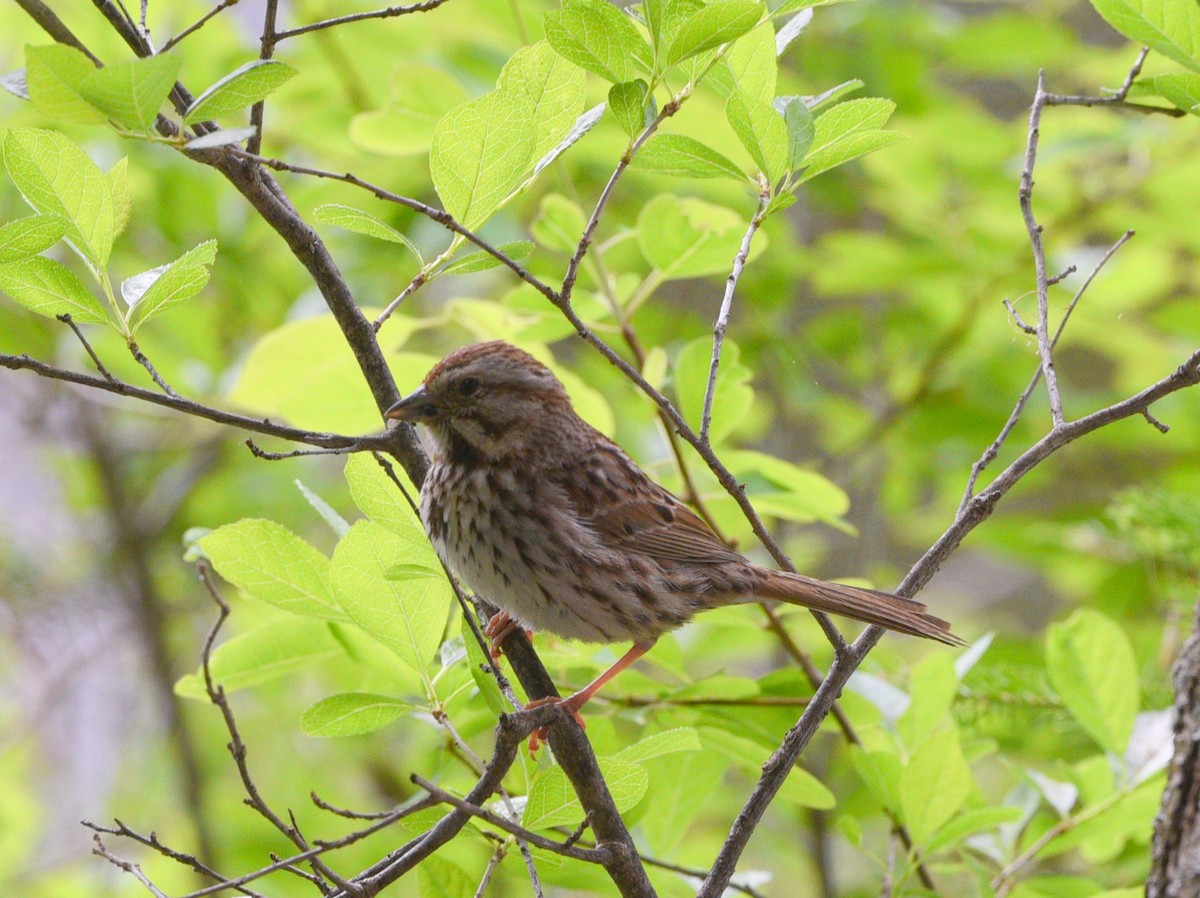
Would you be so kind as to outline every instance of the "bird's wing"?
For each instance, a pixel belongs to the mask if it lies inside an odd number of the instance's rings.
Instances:
[[[597,433],[598,439],[578,457],[574,457],[570,469],[563,469],[558,485],[566,491],[581,521],[600,536],[605,544],[619,551],[650,556],[658,559],[705,564],[741,562],[746,559],[727,547],[698,516],[679,499],[655,483],[618,447]]]

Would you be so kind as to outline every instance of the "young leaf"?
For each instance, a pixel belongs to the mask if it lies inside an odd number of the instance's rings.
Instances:
[[[7,293],[19,304],[38,314],[53,318],[61,314],[70,314],[77,323],[106,323],[109,319],[95,297],[73,273],[59,263],[41,256],[32,256],[0,265],[0,289]]]
[[[182,60],[178,56],[167,54],[117,62],[100,69],[95,69],[81,82],[80,89],[83,98],[126,129],[148,131],[179,75]]]
[[[667,44],[662,55],[664,71],[688,58],[736,39],[750,31],[760,20],[765,10],[763,4],[757,0],[716,0],[701,8],[683,22]]]
[[[131,287],[128,296],[122,284],[122,294],[130,305],[129,324],[131,333],[135,332],[141,325],[170,308],[184,302],[201,291],[210,278],[209,267],[215,259],[217,248],[216,240],[209,240],[195,247],[167,266],[146,273],[146,279]]]
[[[561,767],[552,767],[543,771],[534,781],[529,793],[521,823],[530,830],[576,824],[583,817],[583,811]],[[600,769],[608,785],[618,809],[623,812],[630,809],[640,801],[649,786],[649,776],[645,767],[613,758],[599,759]]]
[[[331,563],[330,576],[336,598],[348,616],[373,638],[394,652],[401,661],[417,673],[425,672],[437,649],[452,598],[448,582],[442,577],[423,577],[404,580],[389,580],[386,572],[395,565],[411,561],[405,542],[379,524],[359,520],[337,545]]]
[[[341,620],[345,618],[332,595],[329,583],[329,559],[310,544],[282,525],[266,519],[244,519],[215,529],[199,540],[199,546],[223,578],[254,598],[294,614],[322,619]]]
[[[327,223],[357,233],[405,246],[413,253],[419,263],[423,265],[423,258],[418,248],[409,238],[373,215],[353,207],[340,204],[326,204],[317,207],[314,211],[314,220],[319,223]]]
[[[113,228],[114,238],[122,233],[127,225],[132,213],[132,198],[128,174],[128,157],[123,157],[104,175],[110,194],[113,211]]]
[[[1078,723],[1104,750],[1120,755],[1125,750],[1139,706],[1138,674],[1132,648],[1128,638],[1117,623],[1096,611],[1079,609],[1063,622],[1052,625],[1047,632],[1046,643],[1047,673],[1051,684]]]
[[[5,223],[0,229],[0,263],[6,263],[36,255],[59,241],[66,233],[67,223],[61,216],[47,214],[30,216]]]
[[[681,199],[669,194],[660,194],[643,207],[637,226],[639,247],[645,259],[658,270],[664,279],[675,279],[727,272],[740,245],[747,223],[743,217],[729,208],[694,199]],[[751,246],[750,259],[755,258],[768,244],[760,234]]]
[[[386,528],[405,543],[406,560],[433,568],[439,568],[436,556],[415,513],[381,466],[366,454],[355,454],[347,462],[343,470],[354,504],[374,522]],[[411,486],[401,471],[396,474],[411,491]]]
[[[207,149],[238,144],[252,137],[257,131],[256,127],[249,126],[235,129],[218,129],[199,136],[190,140],[185,143],[185,148],[193,150]]]
[[[756,164],[771,184],[775,184],[786,172],[788,155],[788,134],[783,119],[769,103],[734,92],[726,104],[726,116],[735,133]]]
[[[898,722],[899,730],[907,746],[915,746],[933,735],[941,726],[949,712],[951,704],[957,692],[958,681],[953,662],[948,653],[934,653],[927,656],[914,668],[910,677],[909,690],[911,701]]]
[[[651,735],[621,749],[613,758],[629,763],[643,763],[654,758],[673,753],[699,751],[702,747],[697,731],[690,727],[679,727]]]
[[[309,504],[325,522],[339,539],[350,530],[350,524],[327,502],[318,494],[309,488],[300,479],[294,479],[294,484]]]
[[[481,250],[477,252],[473,252],[455,260],[442,269],[438,274],[468,274],[486,270],[497,267],[503,264],[492,254]],[[497,246],[496,249],[515,261],[526,257],[534,251],[534,244],[530,241],[514,241]]]
[[[586,224],[584,213],[577,203],[559,194],[549,194],[542,198],[538,217],[531,228],[531,232],[538,242],[549,249],[570,253],[574,251]]]
[[[447,211],[468,228],[476,227],[491,216],[520,181],[528,169],[535,143],[532,108],[527,98],[497,90],[455,108],[444,117],[435,130],[430,155],[430,169],[435,188]]]
[[[213,119],[244,110],[261,101],[297,74],[297,70],[291,66],[274,59],[260,59],[246,63],[205,89],[190,105],[184,113],[184,123]]]
[[[638,70],[649,71],[651,64],[649,49],[629,17],[606,0],[564,0],[562,9],[547,14],[544,20],[546,39],[560,55],[584,69],[599,75],[614,83],[632,81]]]
[[[1158,94],[1179,108],[1192,114],[1200,115],[1200,74],[1176,72],[1155,76],[1147,80],[1148,85]]]
[[[500,92],[517,97],[531,109],[532,127],[536,135],[530,158],[539,159],[555,148],[566,134],[572,130],[583,108],[585,99],[586,79],[584,72],[555,52],[545,40],[518,51],[504,66],[497,83]]]
[[[707,82],[715,86],[723,98],[727,99],[736,90],[747,96],[770,103],[775,96],[778,68],[775,30],[770,20],[760,24],[732,44],[727,50],[722,63],[714,69]]]
[[[330,696],[314,704],[304,711],[300,719],[301,730],[308,736],[331,738],[355,736],[375,731],[385,726],[414,706],[410,703],[386,695],[353,692]]]
[[[28,101],[31,99],[26,76],[26,69],[22,68],[0,75],[0,88],[20,99]]]
[[[902,139],[903,135],[896,132],[880,130],[896,106],[891,101],[877,98],[863,98],[840,103],[815,119],[812,146],[804,160],[805,168],[801,181],[806,181],[823,172],[853,159],[890,145]]]
[[[850,79],[816,95],[808,95],[801,97],[810,112],[814,115],[834,105],[847,95],[863,88],[865,83],[859,79]]]
[[[1156,51],[1194,71],[1200,71],[1200,3],[1172,0],[1091,0],[1093,6],[1110,25],[1132,41],[1149,46]]]
[[[634,158],[634,166],[649,171],[676,176],[696,178],[718,178],[729,177],[743,181],[747,177],[736,164],[720,153],[695,139],[684,135],[664,133],[655,135],[648,140]]]
[[[83,151],[59,132],[35,129],[11,129],[4,139],[4,159],[9,175],[28,203],[38,212],[59,215],[68,222],[65,238],[94,269],[102,269],[107,263],[115,233],[115,222],[111,191],[101,171]]]
[[[46,46],[26,46],[26,78],[28,97],[42,114],[55,121],[70,123],[93,124],[105,122],[105,115],[83,97],[81,88],[85,78],[96,71],[95,65],[78,49],[60,43]]]
[[[645,105],[649,89],[647,83],[642,79],[614,85],[610,90],[608,96],[608,108],[622,129],[631,138],[636,137],[645,127]]]
[[[927,740],[912,753],[901,772],[899,794],[903,821],[907,826],[915,844],[924,846],[934,833],[955,815],[970,791],[972,780],[970,770],[962,754],[956,729],[951,729],[934,738]]]
[[[788,137],[788,171],[797,170],[813,142],[815,130],[813,117],[802,99],[798,97],[776,100],[776,107],[782,113]]]
[[[606,103],[600,103],[580,115],[573,126],[557,145],[536,161],[533,170],[534,177],[539,174],[592,129],[602,117],[606,107]]]
[[[352,141],[367,150],[393,156],[405,156],[428,151],[435,126],[445,114],[469,98],[461,84],[446,70],[421,63],[405,61],[397,64],[390,75],[389,84],[391,98],[386,108],[358,114],[351,120],[349,134]]]
[[[798,37],[811,21],[813,16],[811,9],[807,9],[794,16],[784,25],[779,30],[776,36],[775,52],[777,56],[782,56],[790,44]]]
[[[214,679],[227,693],[276,680],[307,667],[317,665],[343,654],[343,648],[331,633],[329,622],[306,618],[292,618],[281,616],[233,637],[216,648],[211,659],[211,671]],[[209,701],[201,674],[191,674],[181,678],[175,685],[175,693],[183,697]]]

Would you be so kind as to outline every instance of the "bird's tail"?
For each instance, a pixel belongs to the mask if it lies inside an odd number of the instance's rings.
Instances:
[[[966,642],[951,632],[949,623],[926,612],[926,606],[920,602],[879,591],[838,584],[781,571],[769,571],[767,579],[755,592],[757,597],[779,600],[817,610],[841,615],[903,633],[932,639],[951,645],[966,645]]]

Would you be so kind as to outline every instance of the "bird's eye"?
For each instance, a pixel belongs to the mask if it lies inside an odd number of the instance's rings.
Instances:
[[[471,377],[463,379],[459,384],[458,389],[459,394],[465,397],[471,396],[477,393],[481,386],[481,382],[476,378]]]

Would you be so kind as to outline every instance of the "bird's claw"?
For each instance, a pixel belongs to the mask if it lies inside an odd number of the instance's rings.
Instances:
[[[579,709],[570,698],[566,699],[555,697],[547,697],[527,702],[524,707],[525,711],[548,705],[558,705],[564,707],[581,729],[586,729],[586,724],[580,713]],[[528,745],[530,757],[536,760],[536,754],[542,744],[548,742],[550,725],[546,725],[535,729],[530,735]]]

